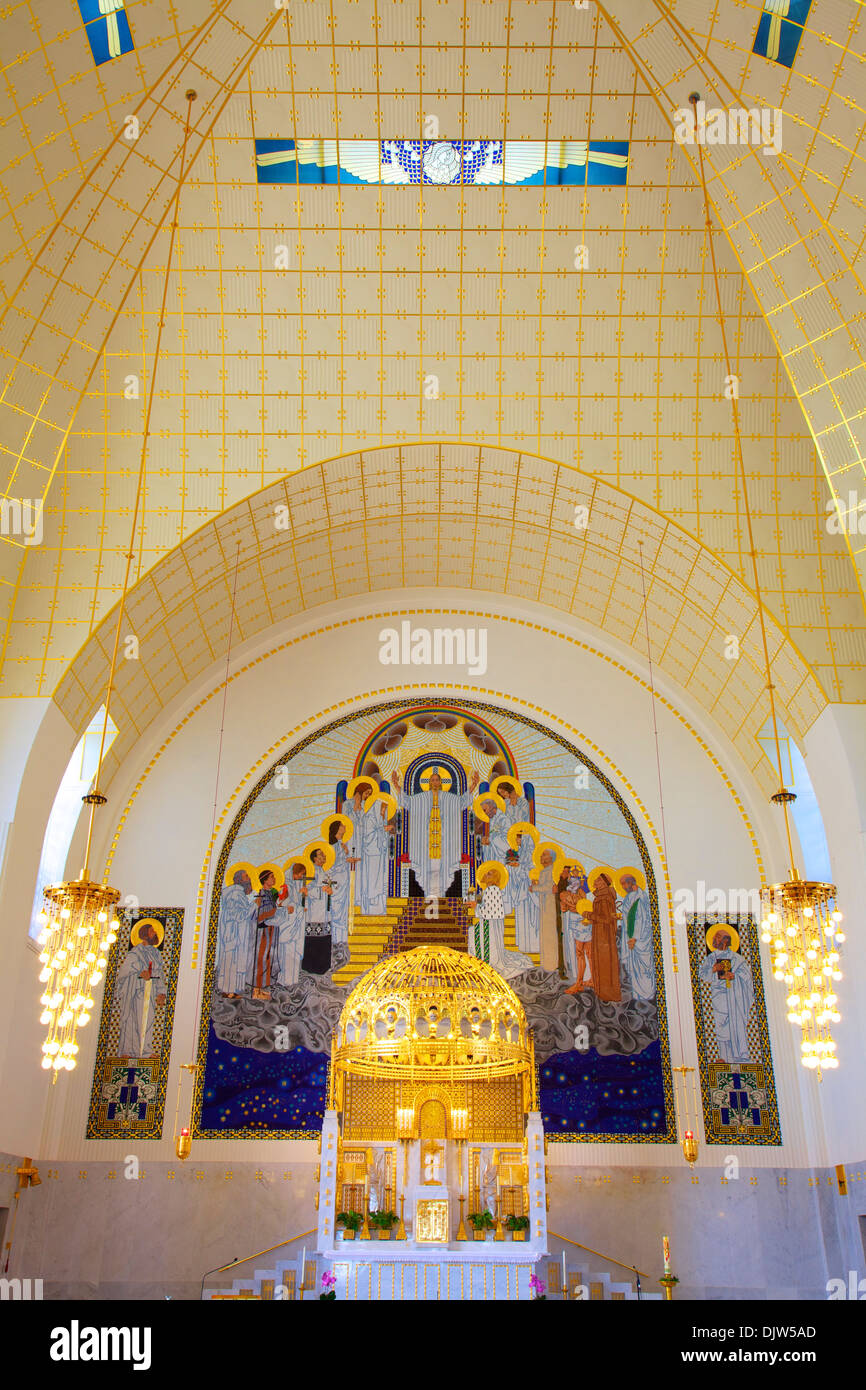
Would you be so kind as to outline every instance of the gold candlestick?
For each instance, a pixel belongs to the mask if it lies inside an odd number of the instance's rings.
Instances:
[[[501,1198],[497,1197],[496,1202],[496,1221],[494,1241],[504,1241],[505,1237],[501,1217]]]
[[[360,1239],[365,1240],[370,1240],[371,1236],[369,1226],[369,1195],[367,1195],[364,1204],[364,1218],[363,1225],[361,1230]]]
[[[666,1301],[672,1301],[673,1297],[673,1290],[675,1286],[679,1281],[675,1275],[671,1274],[664,1274],[659,1281],[664,1289]]]
[[[457,1241],[464,1241],[468,1239],[467,1233],[464,1225],[463,1206],[465,1198],[461,1191],[459,1195],[460,1209],[460,1217],[457,1235]]]
[[[398,1240],[405,1240],[407,1237],[404,1222],[404,1193],[401,1192],[399,1197],[400,1205],[400,1215],[396,1238]]]

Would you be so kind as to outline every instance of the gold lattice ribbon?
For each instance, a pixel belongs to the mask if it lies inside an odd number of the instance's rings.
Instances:
[[[442,832],[441,816],[438,791],[434,790],[430,793],[433,797],[429,826],[429,856],[431,860],[441,860]]]

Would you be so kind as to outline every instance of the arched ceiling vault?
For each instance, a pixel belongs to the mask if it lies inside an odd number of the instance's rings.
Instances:
[[[315,461],[421,438],[500,448],[494,471],[510,496],[506,460],[525,450],[575,464],[693,534],[689,543],[749,582],[727,402],[720,398],[721,353],[693,167],[671,137],[670,108],[690,86],[691,42],[665,7],[622,4],[580,12],[563,0],[368,0],[304,0],[277,11],[221,0],[190,33],[167,25],[161,46],[136,45],[135,80],[121,85],[131,54],[81,75],[86,46],[69,0],[70,25],[43,66],[21,60],[7,71],[16,117],[27,122],[45,95],[59,98],[70,137],[101,102],[114,137],[37,251],[4,318],[0,429],[9,497],[47,498],[43,545],[0,537],[8,615],[3,693],[48,694],[58,686],[77,709],[70,663],[118,596],[140,449],[142,401],[127,400],[124,381],[150,370],[188,85],[198,89],[190,173],[184,185],[139,538],[139,576],[272,486]],[[796,263],[788,213],[804,214],[808,251],[825,246],[814,224],[816,150],[837,138],[829,95],[849,106],[857,87],[837,53],[854,57],[859,29],[826,0],[813,0],[822,25],[803,38],[812,87],[786,76],[786,115],[816,137],[765,217],[760,169],[750,151],[711,165],[711,192],[748,280],[724,242],[719,248],[728,336],[741,380],[741,406],[766,605],[811,668],[817,700],[863,697],[865,616],[844,536],[828,535],[821,468],[765,323],[794,323],[794,310],[767,299],[769,275],[736,239],[759,236],[765,266]],[[253,138],[260,135],[391,136],[417,132],[432,111],[445,135],[630,140],[629,189],[291,189],[256,185]],[[720,90],[750,91],[748,74],[775,66],[750,55],[741,5],[692,16]],[[837,365],[828,390],[802,387],[800,361],[825,351],[811,327],[808,353],[776,341],[805,408],[818,438],[848,438],[857,422],[846,404],[847,434],[830,425],[854,375]],[[20,233],[23,206],[45,207],[53,134],[6,172],[2,190]],[[851,208],[841,177],[826,222],[853,262]],[[140,137],[126,142],[118,115],[132,92]],[[318,602],[316,569],[306,572],[302,552],[298,583],[305,602]],[[590,248],[590,272],[574,273],[576,240]],[[828,351],[845,341],[821,308]],[[808,108],[815,82],[828,101],[819,119]],[[276,244],[287,246],[288,275],[272,270]],[[64,194],[82,157],[79,141],[65,171]],[[431,371],[442,386],[434,400],[423,389]],[[863,302],[844,292],[853,325]],[[403,551],[398,569],[411,576],[414,554]],[[804,728],[815,714],[811,704],[792,720]],[[478,498],[460,498],[463,505],[479,523]],[[859,172],[854,140],[846,171]]]
[[[755,602],[743,584],[682,529],[619,489],[546,459],[458,445],[415,445],[341,457],[296,473],[224,513],[160,561],[129,596],[129,629],[139,640],[140,660],[120,661],[111,710],[120,732],[111,754],[112,770],[163,708],[207,670],[222,671],[231,623],[235,646],[335,599],[385,591],[422,589],[465,588],[467,604],[475,609],[488,599],[494,614],[499,600],[532,600],[623,642],[642,658],[646,653],[638,543],[643,543],[653,661],[733,741],[766,790],[775,790],[772,771],[755,738],[769,716]],[[773,623],[770,636],[778,698],[791,733],[801,736],[824,706],[825,698],[801,656]],[[81,727],[94,709],[94,693],[104,689],[115,626],[109,617],[81,651],[57,691],[57,703],[74,728]],[[592,524],[581,531],[574,528],[575,507],[586,507]],[[730,660],[729,635],[739,634],[740,659]],[[231,597],[236,554],[238,558],[237,594],[233,619]],[[473,517],[466,506],[473,498],[479,503]]]
[[[803,410],[840,512],[847,514],[866,497],[866,296],[858,266],[864,244],[863,160],[857,151],[864,133],[863,92],[866,88],[863,5],[850,7],[847,31],[842,20],[843,6],[815,3],[804,45],[811,46],[813,32],[832,42],[821,23],[839,27],[831,87],[817,113],[800,73],[755,57],[743,43],[742,17],[737,6],[667,5],[661,0],[600,0],[599,8],[624,45],[673,128],[673,112],[688,106],[689,92],[698,91],[707,109],[752,108],[783,109],[782,146],[775,157],[750,144],[706,144],[703,148],[710,198],[763,313]],[[862,590],[866,592],[866,534],[846,531]],[[685,143],[682,149],[697,170],[698,149]],[[821,212],[830,188],[830,216]],[[851,179],[851,198],[844,193],[844,182]]]

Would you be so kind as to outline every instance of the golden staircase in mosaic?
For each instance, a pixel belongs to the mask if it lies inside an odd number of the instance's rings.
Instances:
[[[467,905],[460,898],[439,898],[434,916],[430,914],[432,906],[424,897],[388,898],[385,915],[356,915],[349,941],[350,956],[347,963],[335,970],[331,977],[337,986],[350,985],[374,965],[382,956],[410,950],[423,945],[444,946],[466,952],[468,929],[472,919]],[[505,918],[504,943],[507,950],[517,950],[514,916],[510,914]],[[530,952],[529,956],[535,965],[539,965],[539,954]]]

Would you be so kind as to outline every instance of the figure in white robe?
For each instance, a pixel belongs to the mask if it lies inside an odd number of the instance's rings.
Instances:
[[[504,810],[500,813],[501,825],[500,829],[505,838],[514,824],[530,822],[529,801],[523,796],[518,794],[515,787],[509,783],[500,783],[498,789],[499,794],[504,798],[505,803]]]
[[[713,1014],[718,1052],[718,1061],[733,1064],[749,1061],[748,1021],[754,1002],[754,987],[750,969],[739,953],[731,950],[731,935],[721,927],[712,938],[713,949],[702,961],[699,969],[700,979],[710,983]]]
[[[223,888],[221,896],[218,924],[216,978],[218,991],[231,999],[244,992],[252,965],[255,937],[255,926],[258,908],[248,873],[244,870],[237,870],[233,877],[233,883]]]
[[[165,1004],[165,984],[161,954],[157,948],[159,938],[154,928],[146,923],[140,930],[141,941],[129,951],[118,969],[115,984],[115,997],[120,1007],[120,1020],[118,1055],[127,1058],[150,1058],[153,1054],[153,1032],[156,1006]]]
[[[487,875],[482,868],[481,872],[482,890],[475,898],[474,921],[469,925],[468,942],[469,954],[488,963],[506,979],[533,968],[529,957],[519,952],[508,952],[504,943],[504,925],[505,911],[503,891],[498,885],[498,870],[490,870]]]
[[[333,890],[330,900],[330,915],[332,942],[347,944],[350,901],[350,882],[351,868],[342,839],[345,828],[344,824],[339,824],[336,831],[337,838],[331,842],[335,853],[334,862],[328,874],[333,886]]]
[[[469,789],[461,795],[443,791],[439,773],[430,773],[430,791],[407,794],[401,789],[400,773],[395,771],[393,777],[397,806],[409,812],[409,853],[411,866],[426,898],[441,897],[447,893],[462,857],[461,813],[471,806],[479,779],[478,771],[474,772]],[[438,808],[440,832],[438,845],[431,855],[431,817]]]
[[[509,847],[507,842],[505,822],[502,814],[494,801],[486,801],[482,799],[483,808],[489,818],[487,823],[481,822],[481,833],[480,854],[482,862],[493,860],[500,863],[504,862]]]
[[[509,880],[506,891],[506,911],[510,910],[514,912],[516,943],[519,952],[538,954],[541,915],[539,900],[532,890],[530,875],[533,857],[533,843],[529,836],[523,834],[519,838],[515,861],[508,858]]]
[[[384,915],[387,907],[388,856],[387,803],[377,801],[362,815],[361,836],[357,851],[360,862],[356,874],[355,894],[356,908],[363,915]]]
[[[622,886],[625,891],[620,910],[622,929],[620,958],[633,997],[650,1000],[656,996],[656,986],[653,953],[651,912],[648,893],[639,887],[635,879],[626,874],[622,880]]]
[[[563,906],[561,910],[564,961],[568,977],[576,987],[574,992],[580,992],[591,979],[588,947],[592,937],[592,922],[585,918],[590,916]],[[573,871],[567,878],[565,890],[574,900],[583,896],[585,879]]]
[[[305,911],[302,890],[304,872],[302,864],[298,875],[293,868],[293,877],[286,882],[286,896],[283,902],[279,928],[278,960],[279,964],[279,983],[284,989],[297,984],[305,937]]]

